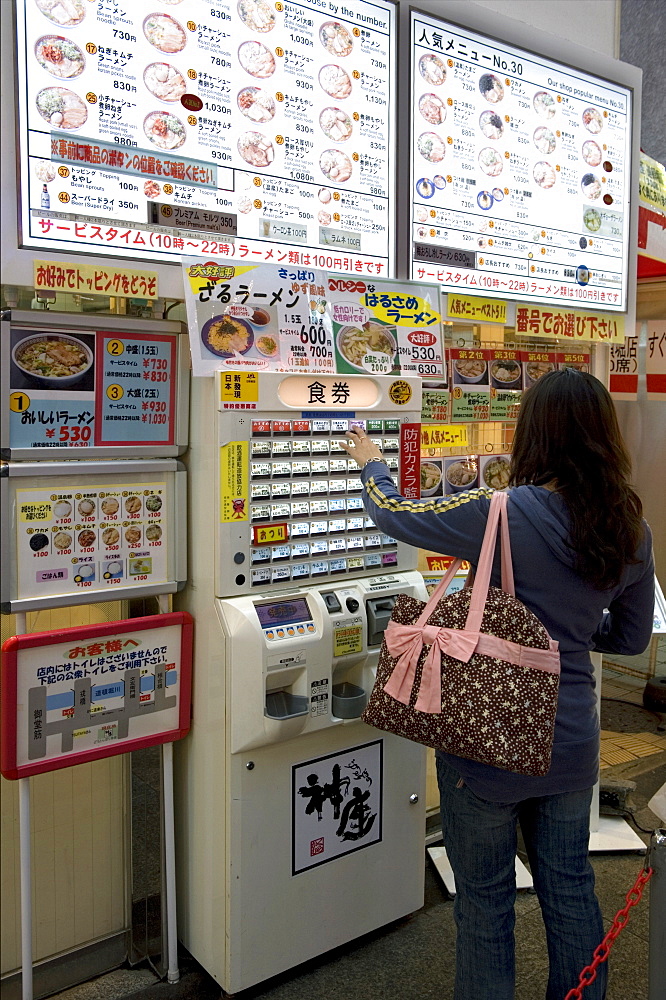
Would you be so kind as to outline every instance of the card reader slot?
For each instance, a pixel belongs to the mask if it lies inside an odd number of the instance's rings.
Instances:
[[[368,647],[380,645],[383,639],[383,635],[391,616],[394,604],[396,599],[396,595],[386,595],[386,596],[369,599],[366,603],[366,609],[368,628]]]

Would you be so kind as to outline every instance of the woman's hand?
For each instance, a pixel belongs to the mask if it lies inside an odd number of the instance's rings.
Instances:
[[[377,445],[373,444],[362,428],[356,428],[349,431],[346,440],[340,442],[342,447],[357,463],[360,468],[363,468],[368,461],[373,460],[383,461],[383,457]]]

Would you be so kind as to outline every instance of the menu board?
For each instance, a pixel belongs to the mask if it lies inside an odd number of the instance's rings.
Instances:
[[[412,68],[413,102],[411,158],[413,277],[438,281],[444,288],[515,299],[586,305],[593,303],[606,310],[624,311],[627,302],[632,90],[459,27],[412,12]]]
[[[360,275],[344,277],[314,269],[267,265],[232,265],[185,257],[183,263],[193,375],[206,375],[218,370],[358,374],[409,374],[442,377],[444,352],[438,285],[390,280],[371,280]]]
[[[167,579],[166,482],[124,485],[49,487],[18,490],[16,496],[18,591],[21,598],[70,594],[78,590],[113,590],[115,586],[158,583]]]
[[[9,411],[8,440],[2,440],[3,448],[14,457],[17,452],[77,448],[82,456],[98,448],[149,449],[152,453],[177,452],[177,390],[180,366],[176,336],[170,334],[108,331],[80,332],[78,328],[35,323],[34,327],[13,324],[2,348],[3,386]]]
[[[18,18],[19,110],[22,164],[22,245],[136,258],[173,259],[187,253],[306,263],[335,270],[361,269],[386,276],[392,272],[393,176],[389,153],[394,141],[394,5],[386,0],[363,0],[344,6],[324,0],[301,0],[297,3],[248,0],[24,0]]]

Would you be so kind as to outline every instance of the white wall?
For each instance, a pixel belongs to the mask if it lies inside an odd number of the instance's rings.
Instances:
[[[609,56],[616,56],[616,31],[619,27],[620,0],[476,0],[468,6],[480,6],[553,34],[564,40],[571,41]],[[440,5],[444,11],[448,3],[443,0]]]

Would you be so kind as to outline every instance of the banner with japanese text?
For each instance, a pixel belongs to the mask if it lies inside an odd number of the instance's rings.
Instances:
[[[646,386],[648,399],[655,399],[666,400],[666,320],[648,320],[647,325],[646,352]]]
[[[75,261],[65,263],[40,260],[33,260],[33,280],[35,291],[44,290],[52,290],[74,294],[87,294],[106,295],[124,298],[139,298],[153,300],[158,297],[158,276],[156,272],[143,271],[138,269],[86,264]]]
[[[609,391],[614,399],[625,400],[636,400],[638,388],[638,366],[637,349],[638,339],[635,335],[630,337],[626,337],[622,344],[611,344],[610,360]]]
[[[524,336],[549,338],[576,341],[585,341],[597,343],[620,343],[624,341],[625,333],[624,315],[597,312],[530,306],[517,306],[516,313],[516,334]]]
[[[193,370],[194,375],[208,375],[218,370],[279,372],[442,376],[444,357],[438,286],[408,281],[369,280],[357,275],[340,277],[321,270],[267,265],[222,264],[200,258],[183,257],[184,279]]]

